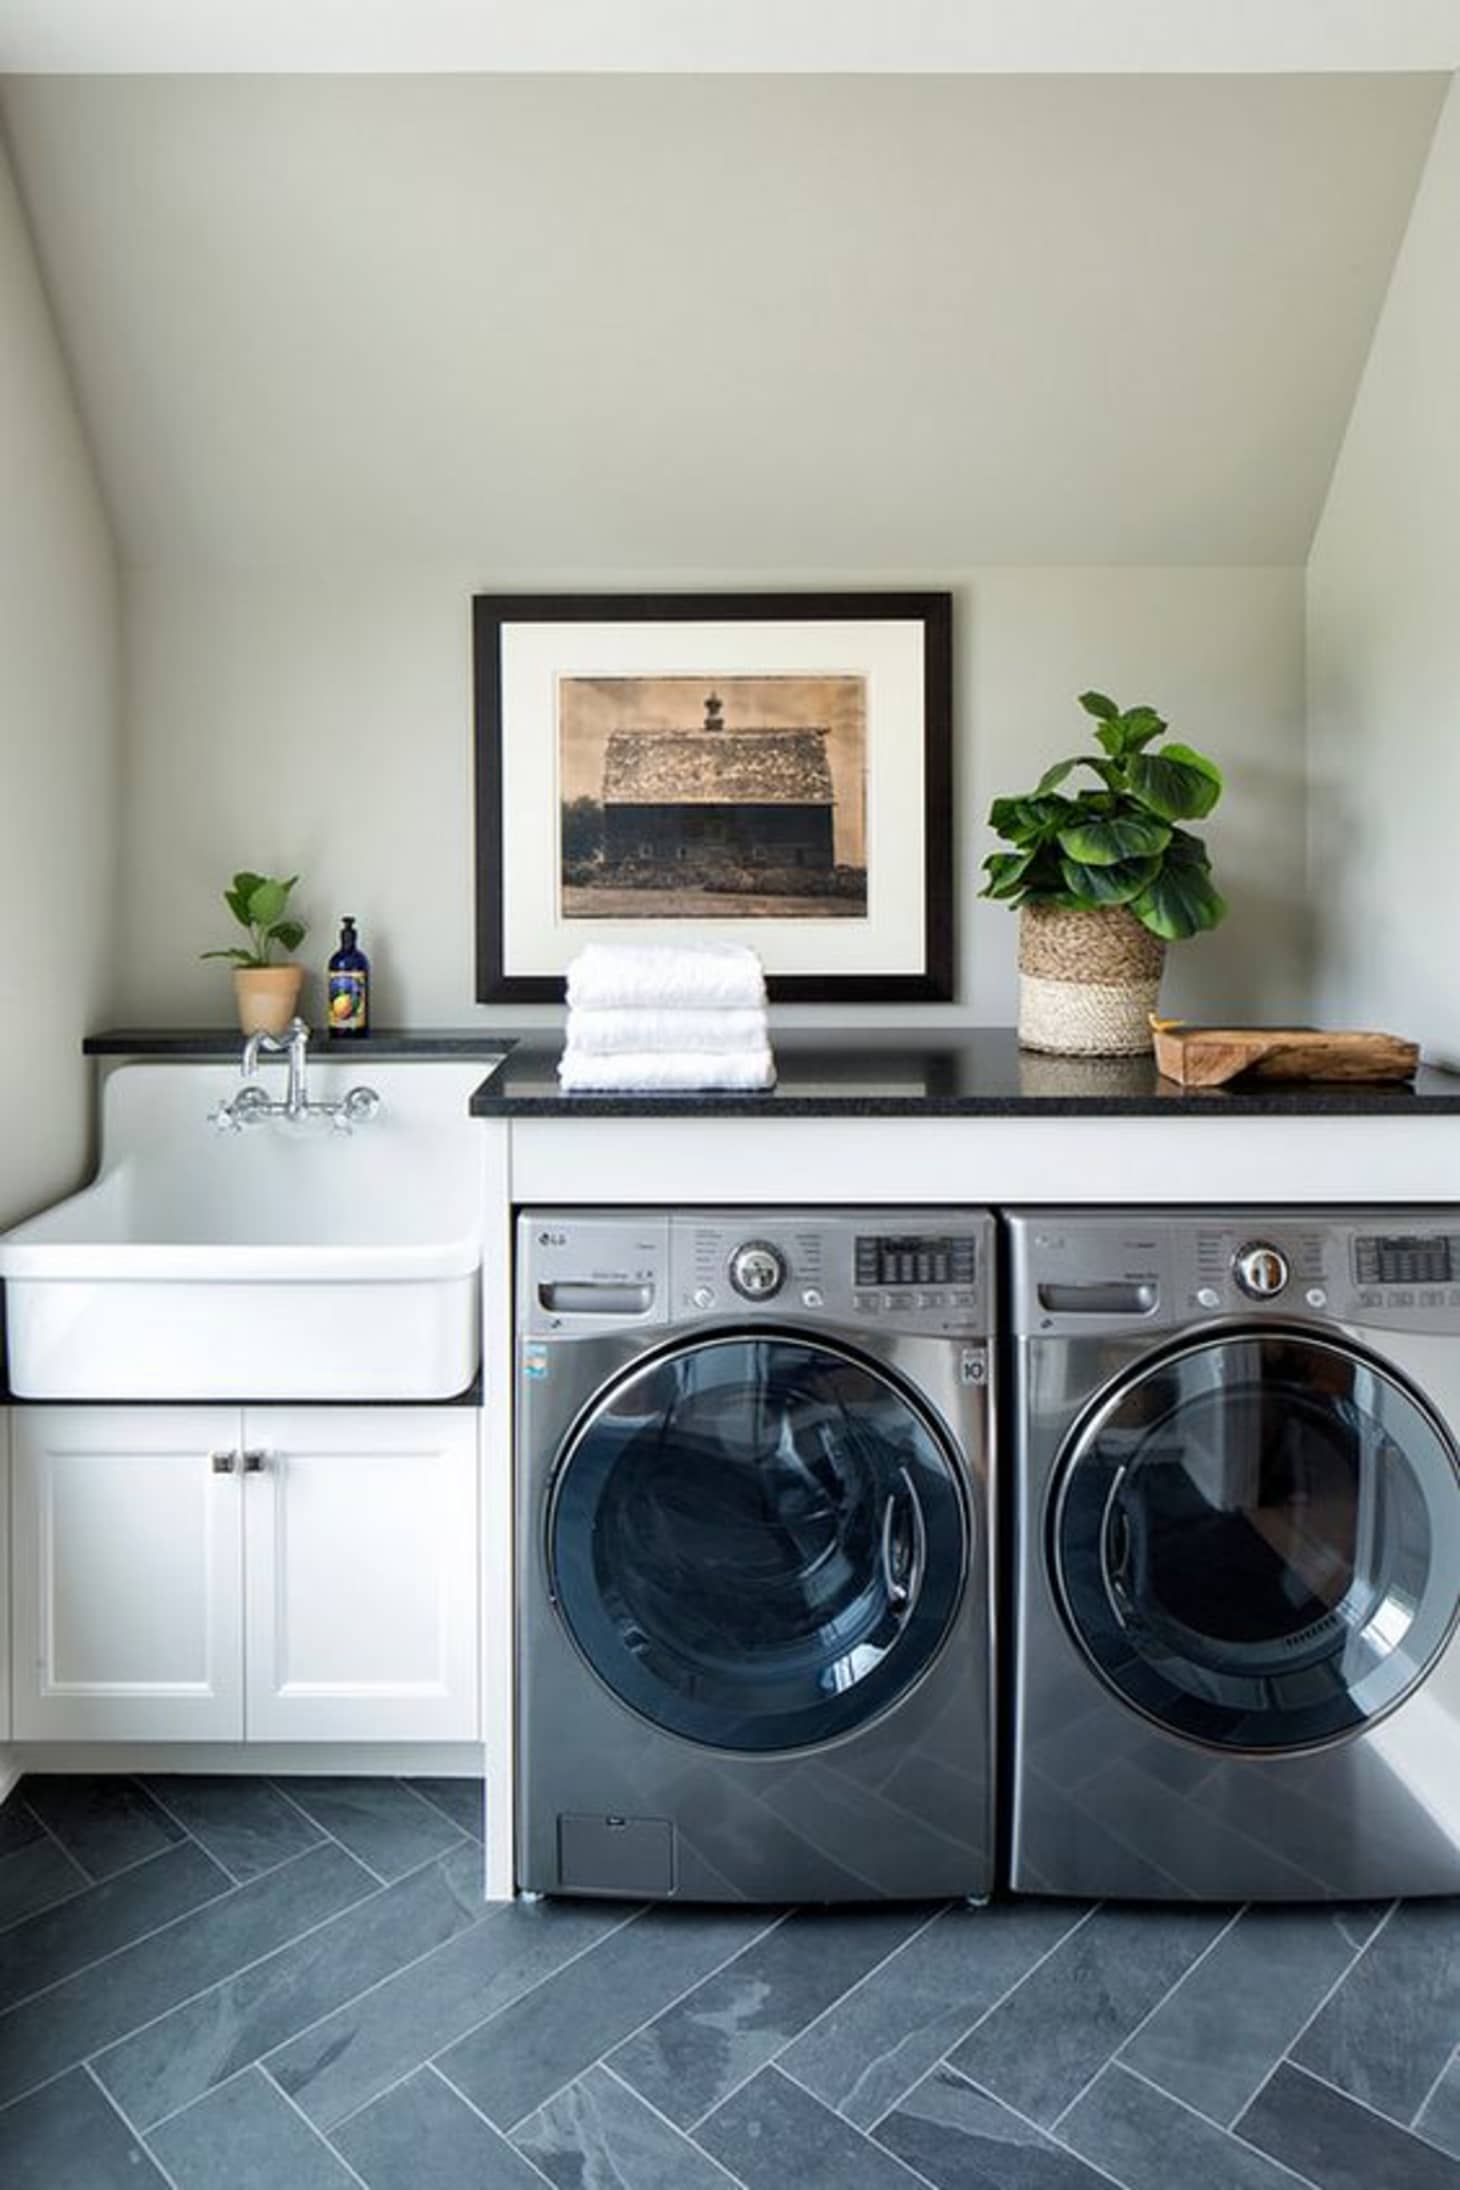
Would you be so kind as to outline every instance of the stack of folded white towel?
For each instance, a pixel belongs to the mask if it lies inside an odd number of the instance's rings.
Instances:
[[[775,1071],[769,1040],[764,973],[756,953],[741,945],[653,946],[595,944],[585,947],[568,969],[567,1045],[558,1069],[564,1091],[633,1090],[761,1089],[774,1085]]]

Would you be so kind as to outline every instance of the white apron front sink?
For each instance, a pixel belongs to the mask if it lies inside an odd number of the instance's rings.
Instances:
[[[103,1088],[101,1166],[91,1186],[0,1237],[0,1275],[5,1278],[10,1386],[23,1399],[426,1399],[452,1398],[471,1384],[480,1362],[481,1136],[466,1112],[469,1094],[491,1068],[490,1061],[377,1063],[364,1056],[310,1061],[310,1099],[332,1101],[362,1082],[381,1094],[380,1113],[347,1136],[320,1122],[266,1121],[234,1135],[217,1133],[207,1116],[240,1087],[236,1067],[141,1063],[116,1068]],[[270,1094],[283,1098],[283,1065],[270,1060],[260,1075]]]

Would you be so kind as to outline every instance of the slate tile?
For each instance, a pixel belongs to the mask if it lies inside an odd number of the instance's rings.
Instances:
[[[1086,1912],[1080,1904],[1005,1901],[979,1910],[951,1906],[817,2020],[778,2058],[787,2074],[865,2128],[898,2100],[969,2030],[979,2017],[1065,1936]]]
[[[228,1976],[378,1888],[374,1879],[341,1850],[328,1843],[246,1886],[236,1888],[18,2006],[0,2019],[0,2104],[120,2039],[138,2026]],[[191,1843],[112,1883],[127,1887],[162,1865],[186,1859],[222,1875]],[[97,1888],[36,1923],[52,1922],[108,1888]],[[29,1926],[0,1936],[2,1947]]]
[[[281,1784],[291,1801],[387,1883],[452,1847],[462,1837],[450,1820],[397,1781],[375,1777],[291,1778]]]
[[[1451,2156],[1460,2158],[1460,2053],[1456,2053],[1412,2125],[1416,2131]]]
[[[333,2136],[338,2149],[371,2190],[485,2190],[542,2190],[541,2179],[518,2153],[429,2068],[422,2068],[342,2125]]]
[[[267,2069],[316,2125],[328,2130],[533,1987],[544,1989],[543,1981],[623,1924],[629,1911],[615,1904],[545,1903],[489,1905],[481,1923],[339,2010],[268,2057]]]
[[[479,1841],[484,1838],[485,1808],[485,1783],[480,1777],[412,1777],[405,1782],[409,1787],[447,1815],[460,1831]]]
[[[0,1931],[89,1887],[91,1882],[57,1842],[41,1834],[0,1858]]]
[[[1442,2071],[1460,2033],[1460,1951],[1456,1951],[1460,1909],[1454,1901],[1417,1901],[1400,1904],[1335,1994],[1294,2049],[1293,2058],[1345,2092],[1401,2122],[1409,2123]]]
[[[0,1806],[0,1858],[7,1856],[41,1836],[43,1829],[40,1822],[27,1806],[19,1792],[13,1792]]]
[[[610,2064],[629,2083],[682,2128],[710,2110],[928,1921],[929,1911],[911,1904],[871,1909],[798,1911],[673,2005],[613,2053]]]
[[[584,2190],[585,2185],[632,2185],[634,2190],[726,2190],[729,2179],[716,2162],[654,2111],[600,2064],[527,2119],[515,2132],[513,2140],[558,2190]]]
[[[257,2069],[250,2069],[151,2132],[149,2145],[178,2190],[358,2190],[344,2164]]]
[[[24,1800],[92,1879],[102,1880],[185,1839],[183,1829],[158,1806],[135,1779],[119,1777],[25,1775]]]
[[[1460,2190],[1460,2162],[1284,2061],[1235,2126],[1241,2136],[1323,2190],[1442,2190]]]
[[[1244,2108],[1385,1915],[1385,1905],[1330,1908],[1251,1907],[1175,1989],[1122,2051],[1122,2061],[1224,2126]]]
[[[953,2067],[1043,2127],[1049,2127],[1227,1925],[1230,1911],[1206,1909],[1136,1909],[1102,1906],[971,2032],[949,2057]]]
[[[932,2070],[875,2129],[874,2136],[940,2190],[1108,2190],[1108,2179],[945,2065]]]
[[[1291,2176],[1229,2132],[1159,2092],[1116,2064],[1107,2069],[1060,2122],[1059,2137],[1130,2190],[1171,2190],[1174,2184],[1200,2185],[1200,2190],[1295,2190]]]
[[[117,1878],[87,1887],[71,1898],[0,1933],[0,2011],[104,1957],[230,1890],[231,1880],[196,1845],[186,1841]]]
[[[912,2190],[918,2179],[890,2153],[771,2066],[767,2067],[727,2099],[697,2130],[695,2139],[750,2190],[833,2190]]]
[[[145,2130],[413,1961],[484,1919],[490,1906],[482,1898],[480,1849],[468,1843],[387,1888],[380,1888],[317,1929],[163,2016],[92,2060],[93,2071],[132,2121]]]
[[[489,2118],[509,2130],[657,2012],[755,1939],[774,1919],[766,1910],[675,1908],[656,1907],[620,1929],[571,1966],[471,2033],[438,2060],[443,2073]]]
[[[237,1881],[245,1882],[324,1838],[318,1828],[264,1779],[241,1776],[155,1776],[147,1777],[145,1786]]]
[[[83,2069],[78,2067],[0,2114],[0,2179],[8,2190],[165,2190],[165,2178]]]

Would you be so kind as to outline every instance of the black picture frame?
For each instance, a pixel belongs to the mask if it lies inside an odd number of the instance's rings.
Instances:
[[[472,596],[475,763],[476,994],[479,1002],[490,1004],[562,1002],[564,976],[508,973],[507,945],[502,856],[504,744],[512,729],[503,719],[502,638],[504,627],[522,623],[832,621],[916,621],[922,625],[923,701],[923,963],[905,972],[767,974],[768,992],[773,1003],[941,1003],[954,999],[952,687],[952,595],[937,591],[850,591],[486,594]],[[754,921],[747,918],[745,940],[754,943]]]

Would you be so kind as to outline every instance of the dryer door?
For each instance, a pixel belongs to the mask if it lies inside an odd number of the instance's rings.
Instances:
[[[1076,1434],[1057,1483],[1050,1550],[1064,1609],[1077,1639],[1108,1683],[1145,1714],[1181,1734],[1224,1748],[1265,1752],[1308,1747],[1341,1736],[1386,1712],[1422,1679],[1454,1628],[1460,1567],[1460,1479],[1455,1448],[1439,1422],[1391,1369],[1342,1340],[1272,1326],[1204,1339],[1153,1360],[1122,1380]]]
[[[958,1605],[968,1564],[967,1519],[955,1457],[934,1419],[900,1386],[865,1358],[802,1336],[765,1334],[700,1339],[633,1369],[602,1393],[571,1435],[556,1472],[547,1523],[550,1588],[572,1635],[593,1669],[628,1706],[667,1731],[730,1751],[778,1751],[819,1743],[864,1724],[910,1687],[938,1651]]]

